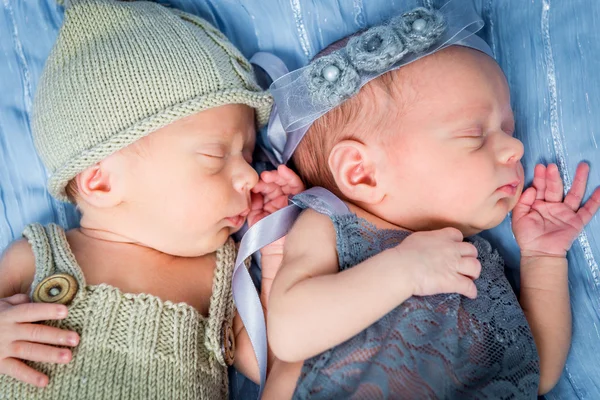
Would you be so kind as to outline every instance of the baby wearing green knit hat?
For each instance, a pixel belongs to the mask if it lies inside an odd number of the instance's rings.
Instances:
[[[258,381],[258,365],[246,333],[233,305],[231,279],[237,249],[229,236],[239,230],[247,219],[251,224],[302,189],[299,179],[285,168],[258,177],[251,165],[257,127],[266,124],[273,100],[256,85],[251,65],[219,31],[201,18],[150,2],[123,2],[111,0],[80,0],[67,3],[64,22],[40,79],[35,99],[32,123],[35,146],[49,173],[48,189],[55,198],[74,201],[82,212],[81,227],[66,232],[56,225],[29,225],[24,232],[25,240],[17,241],[6,251],[0,265],[0,332],[12,332],[0,337],[0,392],[9,398],[68,398],[211,399],[228,397],[227,366],[233,364],[249,378]],[[263,263],[263,274],[273,275],[279,263]]]

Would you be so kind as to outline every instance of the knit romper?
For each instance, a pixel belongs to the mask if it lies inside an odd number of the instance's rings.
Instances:
[[[47,388],[37,388],[17,381],[5,375],[0,375],[0,399],[182,399],[226,399],[228,395],[228,379],[225,352],[231,353],[232,320],[235,313],[231,288],[231,277],[236,255],[235,245],[231,239],[218,250],[208,317],[204,317],[193,307],[184,303],[175,304],[147,294],[127,294],[108,284],[87,285],[68,243],[63,229],[53,223],[45,227],[37,224],[27,226],[23,234],[32,246],[36,262],[35,277],[31,287],[33,292],[45,278],[58,274],[68,274],[77,282],[78,290],[69,305],[68,317],[61,321],[47,321],[46,325],[79,332],[81,342],[73,351],[73,360],[66,365],[33,362],[27,364],[49,376]]]

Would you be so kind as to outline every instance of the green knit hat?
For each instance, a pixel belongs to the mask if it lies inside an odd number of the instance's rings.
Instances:
[[[112,0],[71,0],[65,12],[64,23],[42,73],[34,102],[32,128],[35,145],[49,173],[48,189],[52,195],[61,200],[68,200],[65,191],[66,184],[82,171],[154,131],[180,119],[206,109],[228,104],[245,104],[254,108],[258,127],[267,123],[273,99],[256,84],[251,65],[223,34],[201,18],[151,2],[123,2]]]

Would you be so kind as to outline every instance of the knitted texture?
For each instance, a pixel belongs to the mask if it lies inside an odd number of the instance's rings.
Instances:
[[[210,108],[228,104],[245,104],[255,109],[258,127],[267,123],[272,103],[271,97],[256,84],[251,65],[223,34],[201,18],[151,2],[122,2],[111,0],[79,0],[68,2],[63,25],[40,78],[33,108],[32,129],[35,145],[50,175],[48,185],[49,192],[59,199],[68,201],[64,189],[68,181],[87,168],[154,131],[182,118]]]
[[[0,399],[226,399],[228,395],[227,369],[222,352],[222,327],[233,322],[234,308],[230,282],[236,254],[235,245],[231,239],[218,251],[208,318],[204,317],[194,308],[184,303],[175,304],[147,294],[124,294],[116,288],[105,284],[86,286],[85,279],[68,245],[64,231],[56,225],[43,226],[36,224],[27,227],[24,233],[33,248],[36,260],[36,273],[32,288],[47,276],[57,273],[67,273],[75,277],[80,288],[69,307],[68,317],[61,321],[48,321],[46,325],[77,331],[81,338],[80,343],[73,351],[73,359],[68,365],[27,362],[30,366],[48,375],[50,379],[48,387],[40,389],[17,381],[5,375],[0,375]]]

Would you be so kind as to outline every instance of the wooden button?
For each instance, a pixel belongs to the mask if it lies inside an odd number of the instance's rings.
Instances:
[[[72,301],[76,294],[78,289],[77,281],[70,275],[61,273],[59,274],[51,275],[38,284],[33,293],[33,302],[54,303],[67,305]]]
[[[226,324],[223,329],[223,335],[222,350],[224,359],[227,365],[230,366],[234,364],[235,358],[235,336],[231,325]]]

